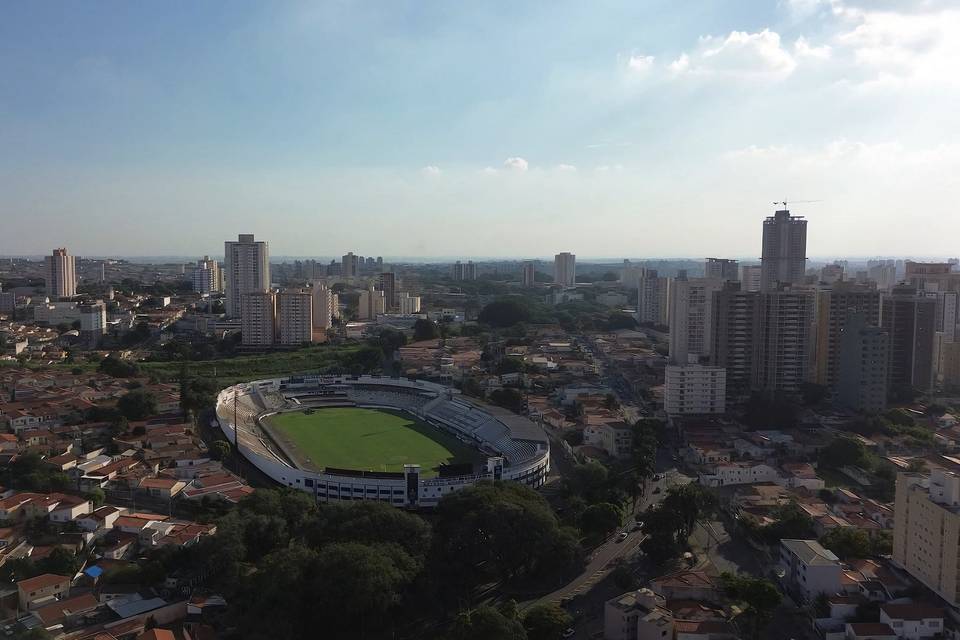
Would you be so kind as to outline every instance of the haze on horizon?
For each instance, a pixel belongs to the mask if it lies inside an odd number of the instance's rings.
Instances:
[[[584,3],[563,0],[555,3],[330,2],[326,3],[23,3],[0,9],[0,255],[32,255],[66,245],[74,255],[215,255],[240,232],[269,241],[273,255],[495,256],[542,256],[568,250],[584,257],[759,256],[761,219],[773,212],[773,200],[822,200],[789,208],[809,219],[809,256],[945,256],[957,254],[960,139],[955,112],[960,96],[960,8],[948,0],[772,0],[747,3],[715,0]]]

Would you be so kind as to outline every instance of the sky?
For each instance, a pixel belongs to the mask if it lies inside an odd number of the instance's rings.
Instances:
[[[762,220],[786,199],[792,212],[809,218],[809,256],[951,256],[960,253],[960,6],[953,0],[581,0],[456,2],[421,0],[298,2],[112,2],[40,1],[0,4],[0,255],[34,255],[65,245],[74,255],[222,255],[223,241],[245,232],[269,241],[273,255],[336,255],[525,257],[569,251],[585,257],[757,257]]]

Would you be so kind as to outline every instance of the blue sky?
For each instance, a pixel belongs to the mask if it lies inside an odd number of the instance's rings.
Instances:
[[[348,250],[375,255],[541,256],[564,250],[595,257],[757,255],[761,220],[781,198],[824,200],[794,209],[810,218],[810,255],[950,255],[957,253],[960,141],[955,112],[960,85],[960,10],[938,0],[762,0],[663,2],[332,2],[6,3],[0,10],[0,218],[0,254],[39,253],[63,244],[79,255],[189,255],[220,252],[223,240],[248,231],[270,241],[274,255],[338,255]]]

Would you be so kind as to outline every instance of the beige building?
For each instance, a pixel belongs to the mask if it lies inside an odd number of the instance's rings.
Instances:
[[[274,345],[276,321],[276,297],[271,291],[264,292],[252,292],[242,295],[242,303],[243,313],[241,319],[241,328],[242,344],[246,346],[267,347]]]
[[[676,365],[668,365],[665,372],[664,409],[668,416],[720,414],[726,413],[726,369],[722,367],[695,365],[680,366]]]
[[[372,285],[365,291],[361,292],[359,300],[358,313],[359,320],[372,320],[385,313],[385,297],[383,292],[375,289]]]
[[[313,296],[309,291],[298,289],[292,290],[282,290],[276,294],[276,308],[277,344],[295,346],[313,341]]]
[[[958,564],[960,560],[960,475],[941,469],[934,469],[928,477],[918,474],[899,473],[896,481],[893,561],[956,608],[960,604],[960,590]]]
[[[559,286],[570,287],[575,284],[576,258],[575,254],[567,252],[562,252],[555,255],[554,266],[554,283]]]
[[[712,340],[712,310],[713,294],[723,289],[723,280],[719,278],[699,278],[693,279],[677,278],[673,283],[673,291],[669,298],[671,309],[669,314],[669,357],[674,364],[681,365],[700,362],[701,358],[709,357]]]
[[[54,250],[51,256],[46,256],[45,261],[46,274],[45,281],[47,296],[52,300],[75,297],[77,284],[76,275],[75,256],[68,255],[66,248],[59,248]]]
[[[223,285],[222,272],[217,261],[204,256],[204,258],[198,261],[192,273],[192,283],[194,291],[203,294],[208,294],[223,291]]]
[[[421,300],[420,296],[413,296],[406,292],[399,293],[398,304],[399,313],[403,315],[408,315],[420,313],[421,309]]]
[[[224,281],[225,285],[225,304],[227,315],[231,317],[242,317],[242,303],[244,294],[269,292],[270,286],[269,243],[262,241],[255,241],[253,234],[240,234],[237,241],[225,241]]]
[[[875,327],[880,325],[881,294],[873,287],[849,283],[836,283],[832,286],[818,289],[816,293],[816,334],[815,383],[831,387],[836,384],[839,359],[840,336],[849,318],[854,314],[859,314],[866,325]]]
[[[314,329],[325,330],[333,326],[333,320],[340,318],[339,307],[339,297],[329,288],[323,283],[316,283],[313,288],[312,292],[313,302],[313,322]]]

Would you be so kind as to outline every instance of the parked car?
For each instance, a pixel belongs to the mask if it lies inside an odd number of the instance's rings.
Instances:
[[[621,542],[625,540],[628,536],[628,532],[622,532],[617,535],[616,542]]]

